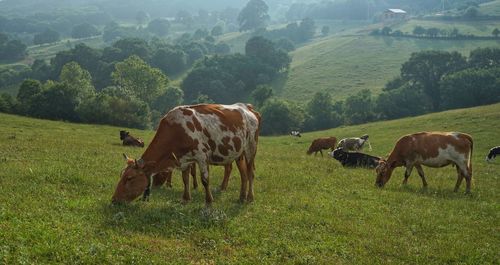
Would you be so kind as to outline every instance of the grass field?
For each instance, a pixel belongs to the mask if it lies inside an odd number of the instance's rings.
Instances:
[[[7,264],[229,264],[448,264],[498,264],[500,243],[500,160],[487,164],[484,160],[487,150],[498,143],[500,104],[477,108],[451,111],[407,119],[375,123],[304,134],[302,138],[280,137],[261,137],[256,165],[255,202],[250,204],[238,204],[239,179],[234,171],[227,193],[218,192],[216,186],[221,181],[222,167],[213,167],[211,180],[215,201],[211,208],[205,208],[203,191],[193,191],[193,201],[185,205],[181,203],[182,185],[177,172],[172,188],[154,189],[150,202],[135,202],[126,206],[110,206],[110,199],[124,164],[120,154],[124,152],[137,158],[144,150],[120,146],[118,135],[119,127],[82,125],[31,119],[0,113],[0,263]],[[457,174],[452,167],[432,170],[424,167],[430,188],[422,191],[420,178],[414,172],[407,187],[401,187],[403,169],[398,169],[384,189],[374,188],[375,175],[373,171],[362,169],[344,169],[332,158],[308,156],[304,153],[313,137],[332,135],[341,138],[369,133],[374,150],[370,154],[386,155],[400,135],[423,130],[461,131],[469,133],[475,138],[473,159],[474,171],[472,195],[464,195],[464,185],[458,193],[452,193]],[[147,143],[152,139],[153,131],[130,130],[132,134],[144,137]]]
[[[480,15],[481,14],[492,15],[496,16],[500,16],[500,0],[496,0],[496,1],[489,2],[481,4],[479,8]]]
[[[437,28],[441,30],[451,30],[457,28],[460,34],[468,35],[471,34],[477,36],[492,36],[492,31],[496,28],[500,28],[500,21],[443,21],[421,20],[411,20],[406,23],[393,27],[393,30],[400,30],[405,33],[409,33],[411,34],[416,26],[421,26],[427,29],[432,27]]]
[[[302,101],[311,99],[316,91],[328,91],[335,100],[343,99],[363,89],[369,89],[376,94],[380,92],[386,82],[399,74],[401,65],[410,57],[411,53],[426,50],[437,50],[458,51],[467,56],[471,50],[480,47],[498,47],[500,41],[456,40],[437,40],[404,38],[382,37],[361,35],[357,36],[336,36],[324,39],[300,48],[291,53],[293,59],[287,79],[273,85],[277,96],[286,99]]]

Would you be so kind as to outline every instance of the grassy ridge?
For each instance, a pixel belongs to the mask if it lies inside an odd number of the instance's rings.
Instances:
[[[300,101],[311,99],[316,91],[329,91],[334,99],[343,99],[363,89],[369,89],[376,94],[380,92],[387,81],[398,75],[401,65],[409,58],[411,53],[426,50],[435,50],[458,51],[466,55],[472,50],[479,47],[498,47],[499,41],[455,40],[437,40],[366,36],[343,36],[328,38],[300,48],[291,53],[293,59],[288,79],[274,85],[278,97]]]
[[[154,189],[150,203],[137,202],[127,206],[111,207],[109,202],[124,163],[121,157],[122,152],[138,157],[144,149],[122,147],[119,143],[117,127],[81,125],[30,119],[0,113],[0,263],[57,263],[112,264],[188,263],[209,264],[218,263],[375,264],[424,264],[463,263],[474,264],[495,263],[499,260],[500,194],[500,161],[488,165],[483,160],[487,150],[498,143],[500,104],[477,108],[451,111],[401,120],[374,123],[305,134],[302,138],[280,137],[261,137],[257,161],[256,200],[253,204],[237,204],[239,184],[236,171],[232,175],[228,192],[214,192],[215,203],[212,208],[204,208],[203,191],[193,191],[193,201],[186,205],[180,203],[182,188],[179,174],[174,179],[174,189]],[[428,191],[421,190],[420,177],[414,172],[407,187],[400,186],[404,170],[398,169],[385,189],[374,188],[374,172],[362,169],[343,169],[333,158],[306,156],[305,152],[312,138],[329,135],[343,137],[369,133],[376,156],[387,154],[401,135],[422,130],[464,131],[474,136],[474,182],[471,195],[452,192],[456,178],[455,170],[450,167],[437,170],[424,168],[429,184]],[[215,190],[221,180],[222,168],[212,167],[211,187]],[[142,136],[148,143],[155,132],[132,130],[132,134]]]

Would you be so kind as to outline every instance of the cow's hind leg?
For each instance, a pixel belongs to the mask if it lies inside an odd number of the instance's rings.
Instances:
[[[251,161],[247,166],[247,170],[248,174],[247,175],[249,185],[248,183],[247,203],[248,202],[252,202],[254,199],[254,191],[253,187],[254,173],[254,168],[253,163],[255,162]]]
[[[206,204],[210,204],[213,202],[213,198],[209,187],[209,171],[208,164],[204,163],[199,163],[199,167],[201,175],[201,180],[205,190],[205,196]]]
[[[472,170],[471,166],[467,166],[464,162],[464,164],[459,166],[457,163],[456,165],[458,177],[456,185],[454,190],[455,192],[458,191],[458,190],[463,178],[465,178],[466,182],[466,193],[470,193],[472,174]]]
[[[319,150],[320,153],[323,158],[323,155],[322,150]]]
[[[422,180],[422,184],[424,188],[427,188],[428,185],[425,178],[424,172],[421,165],[417,165],[415,166],[417,169],[418,173]]]
[[[454,192],[457,192],[458,191],[464,176],[462,172],[462,171],[458,165],[455,165],[457,172],[457,180],[454,190]]]
[[[221,190],[223,191],[227,189],[229,179],[232,169],[232,163],[229,164],[224,166],[224,175],[223,182],[221,184]]]
[[[408,180],[408,179],[411,174],[413,169],[413,165],[410,165],[406,167],[403,183],[401,184],[406,185]]]
[[[187,169],[182,171],[182,176],[184,185],[184,189],[183,198],[184,202],[191,200],[191,197],[189,183],[189,169]]]
[[[190,171],[193,181],[193,189],[197,189],[198,185],[198,183],[196,177],[196,164],[193,163],[190,167]]]
[[[240,202],[244,202],[247,196],[247,184],[248,180],[247,175],[247,167],[246,163],[245,158],[241,157],[236,163],[239,171],[240,173],[241,179],[240,198]]]

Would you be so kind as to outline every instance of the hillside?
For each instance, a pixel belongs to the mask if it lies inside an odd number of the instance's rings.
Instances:
[[[144,264],[184,263],[207,264],[274,264],[279,263],[302,264],[438,264],[450,263],[489,264],[498,262],[500,215],[499,207],[500,159],[488,164],[483,161],[487,150],[498,143],[500,104],[476,108],[458,110],[399,120],[361,125],[305,134],[302,138],[282,137],[261,137],[256,165],[255,202],[251,204],[238,204],[239,175],[233,171],[228,192],[214,192],[215,204],[205,209],[202,190],[193,191],[193,200],[185,205],[181,204],[182,185],[177,172],[172,189],[155,189],[149,202],[136,202],[126,206],[110,206],[110,199],[124,164],[121,153],[138,157],[144,150],[120,146],[117,127],[72,124],[0,114],[0,215],[0,263],[11,264],[23,263]],[[369,134],[375,155],[385,155],[401,135],[422,130],[464,131],[474,136],[474,183],[471,195],[452,192],[456,177],[454,168],[432,169],[424,168],[430,187],[422,191],[420,177],[414,172],[407,187],[400,186],[404,170],[397,169],[385,189],[374,188],[374,171],[362,169],[344,169],[332,158],[308,156],[304,153],[314,137],[330,135],[341,137]],[[216,191],[222,175],[221,167],[212,167],[211,187]],[[144,137],[147,144],[152,138],[154,131],[130,130],[132,134]]]
[[[492,40],[488,41],[468,40],[438,40],[388,37],[363,35],[355,36],[335,36],[318,41],[297,49],[291,53],[293,59],[287,80],[275,84],[276,95],[282,98],[300,101],[311,99],[316,91],[329,91],[335,100],[340,100],[363,89],[370,89],[376,94],[380,92],[386,82],[398,75],[401,65],[410,57],[411,53],[426,50],[435,50],[458,51],[467,56],[471,50],[480,47],[497,47],[499,42]]]
[[[493,1],[481,4],[479,8],[480,15],[481,14],[482,14],[494,16],[500,16],[500,0],[495,0],[497,1]]]

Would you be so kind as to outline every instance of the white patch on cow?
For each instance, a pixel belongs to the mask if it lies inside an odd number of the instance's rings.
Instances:
[[[420,156],[416,161],[426,166],[433,167],[442,167],[448,165],[452,163],[458,165],[462,170],[467,167],[468,155],[463,153],[458,152],[454,146],[449,144],[444,148],[439,148],[437,157],[430,158],[423,160]]]

